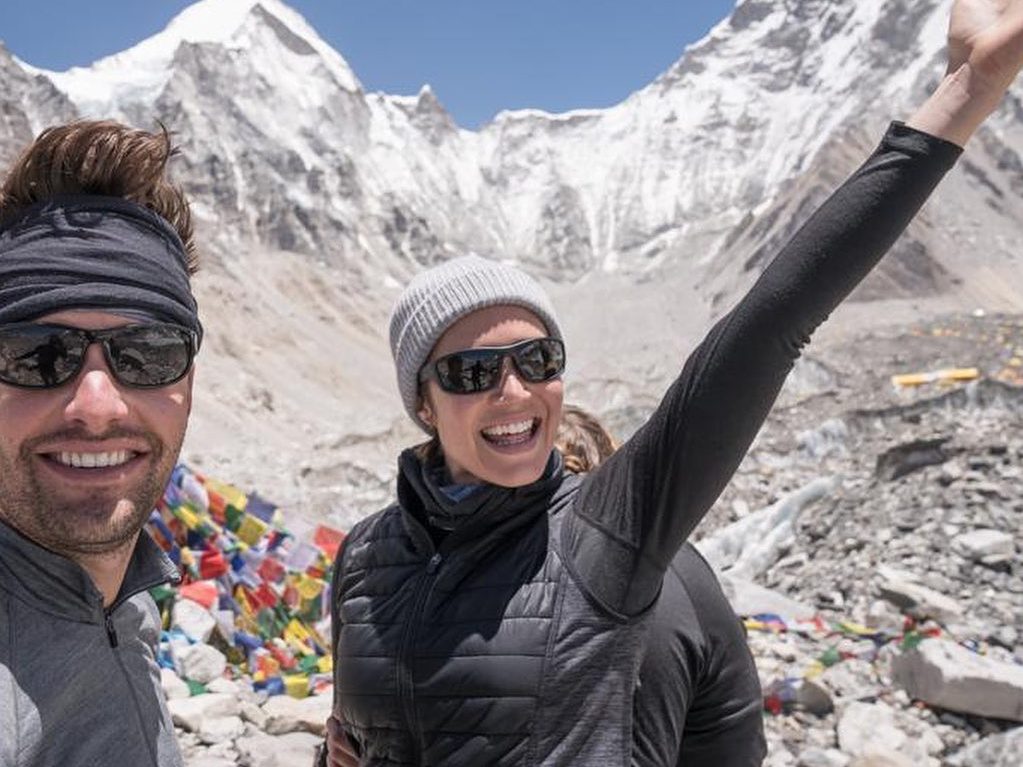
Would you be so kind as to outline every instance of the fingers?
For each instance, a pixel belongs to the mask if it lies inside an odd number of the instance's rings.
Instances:
[[[332,716],[327,721],[328,767],[358,767],[359,759],[354,747],[344,730],[339,720]]]

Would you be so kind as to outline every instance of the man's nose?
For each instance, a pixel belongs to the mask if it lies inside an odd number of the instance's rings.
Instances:
[[[126,418],[130,412],[119,385],[114,378],[107,364],[101,346],[94,343],[86,350],[86,357],[82,368],[71,383],[72,395],[65,408],[65,417],[86,427],[91,432],[102,434],[113,424]]]

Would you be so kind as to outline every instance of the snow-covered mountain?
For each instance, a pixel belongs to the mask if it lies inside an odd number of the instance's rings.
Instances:
[[[334,435],[388,428],[398,413],[382,343],[383,319],[401,281],[424,265],[467,250],[518,261],[553,281],[577,338],[577,365],[594,380],[624,374],[621,365],[633,365],[655,389],[678,361],[650,361],[666,347],[650,339],[660,322],[675,326],[687,341],[746,286],[784,239],[868,152],[891,118],[904,118],[940,78],[949,0],[740,0],[732,13],[656,80],[610,109],[551,114],[535,111],[504,112],[479,131],[460,130],[427,85],[413,97],[366,92],[346,62],[294,11],[278,0],[202,0],[181,13],[163,32],[117,55],[62,73],[41,71],[0,49],[0,162],[44,125],[74,116],[112,116],[142,127],[169,126],[182,150],[175,172],[190,193],[208,246],[207,271],[199,284],[211,340],[209,397],[225,407],[210,410],[204,442],[230,431],[279,454],[283,448],[305,454],[318,438],[334,446]],[[1023,220],[1023,91],[1017,87],[895,251],[859,293],[859,298],[924,300],[932,310],[980,306],[1019,310],[1023,302],[1019,220]],[[606,349],[616,345],[648,355],[623,355],[608,368]],[[650,319],[635,307],[662,306],[665,311]]]
[[[949,0],[747,0],[657,80],[613,108],[554,115],[533,111],[504,112],[478,133],[458,129],[428,87],[412,98],[365,93],[349,66],[297,13],[277,0],[203,0],[184,11],[163,32],[88,68],[45,74],[84,116],[115,116],[145,126],[161,120],[179,135],[186,159],[185,179],[227,250],[251,239],[267,247],[305,253],[355,270],[401,276],[410,267],[468,249],[522,261],[556,279],[575,279],[592,270],[642,272],[666,262],[689,269],[712,262],[735,233],[830,148],[835,136],[858,126],[872,140],[889,117],[903,117],[939,75]],[[1019,148],[1021,125],[1006,118],[1000,143]]]

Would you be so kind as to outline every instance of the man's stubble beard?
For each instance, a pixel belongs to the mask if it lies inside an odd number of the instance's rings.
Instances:
[[[141,481],[124,492],[97,492],[71,499],[61,497],[58,489],[41,481],[34,469],[31,442],[22,445],[14,461],[0,443],[0,518],[23,535],[49,550],[69,556],[102,554],[118,550],[134,539],[159,501],[176,462],[184,436],[183,429],[172,445],[166,445],[150,433],[134,431],[133,436],[144,437],[149,447],[148,466]]]

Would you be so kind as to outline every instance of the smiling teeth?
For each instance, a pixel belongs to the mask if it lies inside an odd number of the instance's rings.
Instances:
[[[116,451],[101,453],[81,453],[61,452],[58,457],[58,462],[64,465],[77,468],[103,468],[121,465],[127,462],[134,455],[129,451]]]
[[[515,423],[501,425],[484,429],[483,433],[488,436],[496,437],[521,435],[531,430],[534,422],[532,419]]]

